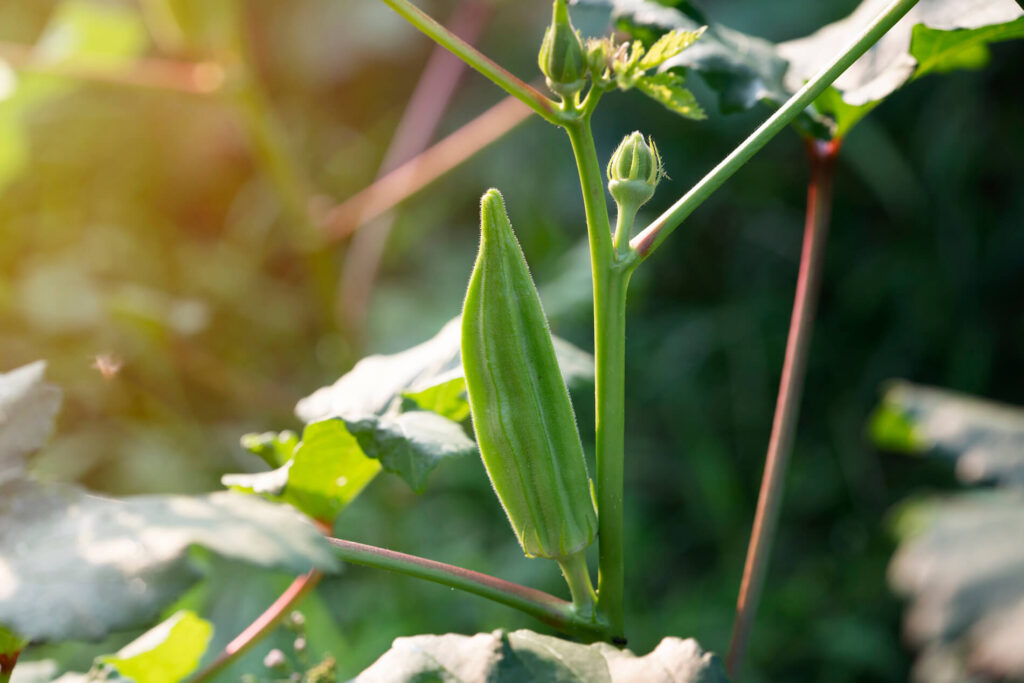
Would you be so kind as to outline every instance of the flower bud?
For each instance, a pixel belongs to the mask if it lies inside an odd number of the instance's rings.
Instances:
[[[611,38],[606,37],[601,39],[589,38],[586,44],[586,60],[589,71],[595,83],[607,78],[609,74],[609,63],[615,47]]]
[[[645,203],[653,196],[655,189],[663,174],[661,159],[653,140],[646,141],[640,132],[636,131],[624,138],[613,154],[608,166],[609,190],[619,206],[630,206],[635,210]]]
[[[545,33],[538,59],[539,66],[551,90],[564,97],[570,97],[584,87],[587,70],[586,55],[582,39],[571,23],[565,0],[555,0],[553,7],[553,18]]]

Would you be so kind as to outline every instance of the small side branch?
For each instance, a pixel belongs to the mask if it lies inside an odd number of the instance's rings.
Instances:
[[[336,548],[338,556],[346,562],[395,572],[462,590],[517,609],[537,618],[555,628],[567,633],[589,639],[600,639],[604,637],[605,626],[575,613],[571,603],[539,590],[506,581],[489,575],[436,561],[359,543],[331,537],[328,541]]]
[[[225,647],[215,660],[191,679],[190,683],[197,683],[210,680],[261,640],[275,628],[280,622],[319,582],[322,577],[321,572],[315,570],[296,578],[292,583],[271,606]]]
[[[533,112],[514,97],[509,96],[423,152],[377,179],[373,183],[336,206],[327,213],[323,223],[329,240],[340,240],[382,215],[503,136],[528,118]]]
[[[524,103],[545,119],[554,124],[560,124],[555,103],[533,87],[502,67],[468,43],[457,36],[407,0],[382,0],[401,16],[434,41],[449,50],[471,67]]]

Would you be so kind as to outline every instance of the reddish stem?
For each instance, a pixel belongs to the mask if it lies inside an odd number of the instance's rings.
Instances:
[[[314,570],[307,574],[297,577],[281,595],[254,621],[241,633],[227,645],[214,661],[191,679],[191,683],[197,683],[211,679],[270,633],[279,623],[319,582],[322,577],[322,572]]]
[[[241,633],[226,645],[223,651],[205,668],[190,679],[190,683],[197,683],[211,679],[270,633],[289,612],[309,593],[313,590],[322,578],[322,573],[317,570],[312,570],[307,574],[297,577],[281,595],[255,620]],[[320,531],[328,536],[331,531],[331,525],[325,521],[313,520]]]
[[[328,240],[341,240],[388,211],[497,140],[528,118],[534,112],[514,97],[509,96],[421,153],[382,175],[370,185],[353,195],[330,210],[323,221]]]
[[[0,682],[4,682],[9,681],[18,660],[21,650],[11,653],[0,653]]]
[[[128,64],[114,65],[86,57],[80,57],[73,61],[52,62],[38,55],[32,46],[0,41],[0,59],[9,63],[16,69],[46,75],[105,84],[165,90],[189,94],[208,95],[222,88],[226,80],[226,71],[221,65],[211,61],[193,62],[147,57],[137,58]]]
[[[798,279],[774,418],[762,481],[738,599],[732,636],[726,662],[726,669],[732,679],[737,680],[765,579],[773,540],[776,532],[785,474],[797,423],[816,306],[820,287],[827,235],[831,214],[834,168],[840,145],[839,139],[828,142],[808,140],[807,149],[811,167],[808,189],[804,236]]]

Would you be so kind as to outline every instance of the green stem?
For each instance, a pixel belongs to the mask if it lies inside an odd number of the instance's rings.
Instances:
[[[598,612],[608,622],[614,642],[624,643],[624,547],[623,530],[625,297],[629,278],[636,261],[618,261],[615,253],[604,191],[604,177],[599,164],[590,125],[590,113],[593,109],[593,90],[585,105],[584,114],[571,124],[565,124],[574,151],[584,200],[590,246],[594,293],[595,347],[596,494],[599,517],[599,549]]]
[[[541,591],[477,572],[439,562],[355,542],[330,537],[329,542],[334,545],[338,556],[347,562],[392,571],[465,591],[517,609],[533,616],[561,631],[590,640],[603,638],[607,630],[604,624],[578,614],[571,603]]]
[[[796,429],[824,260],[827,235],[831,214],[834,167],[839,148],[839,140],[830,142],[808,141],[808,153],[811,164],[811,176],[809,181],[803,246],[784,362],[760,492],[741,584],[732,636],[726,662],[727,671],[734,681],[738,678],[768,568],[772,542],[776,533],[787,465]]]
[[[325,249],[326,239],[309,211],[310,185],[301,165],[292,150],[290,141],[283,125],[272,108],[259,84],[247,73],[240,88],[234,95],[234,102],[245,123],[256,157],[277,193],[285,215],[292,228],[291,240],[306,256],[312,292],[322,328],[328,330],[336,327],[335,310],[335,268],[331,252]]]
[[[613,238],[613,247],[617,258],[621,260],[629,257],[631,253],[631,248],[629,242],[630,234],[634,225],[636,216],[639,210],[639,206],[634,206],[619,204],[617,213],[616,226]]]
[[[578,553],[558,561],[563,574],[570,589],[575,612],[583,619],[593,620],[596,616],[595,608],[596,596],[592,583],[584,551],[579,551]]]
[[[739,146],[671,207],[634,238],[631,242],[642,260],[651,254],[672,231],[680,225],[690,214],[770,140],[790,123],[823,92],[837,78],[875,43],[916,4],[917,0],[893,0],[861,33],[853,43],[839,54],[832,62],[809,81]]]
[[[552,123],[560,124],[563,118],[556,108],[556,103],[499,65],[468,43],[457,36],[407,0],[382,0],[392,9],[431,39],[449,50],[468,65],[523,102],[543,118]]]
[[[617,642],[625,642],[624,617],[624,525],[623,521],[624,467],[625,306],[627,285],[632,268],[604,267],[596,278],[594,292],[595,314],[596,483],[596,494],[599,513],[599,560],[598,611],[608,621]]]
[[[570,139],[574,153],[582,189],[591,254],[591,262],[596,286],[598,270],[605,268],[614,261],[610,222],[604,188],[604,177],[598,159],[591,129],[589,114],[569,124],[564,125]]]

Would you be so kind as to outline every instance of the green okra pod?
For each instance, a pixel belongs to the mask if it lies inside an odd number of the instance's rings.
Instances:
[[[526,262],[506,214],[501,194],[493,188],[484,195],[481,205],[481,244],[466,296],[462,319],[462,358],[474,426],[482,457],[495,491],[527,556],[558,559],[564,568],[573,564],[578,575],[583,550],[594,541],[597,523],[583,451],[569,395],[556,358],[548,324]]]

